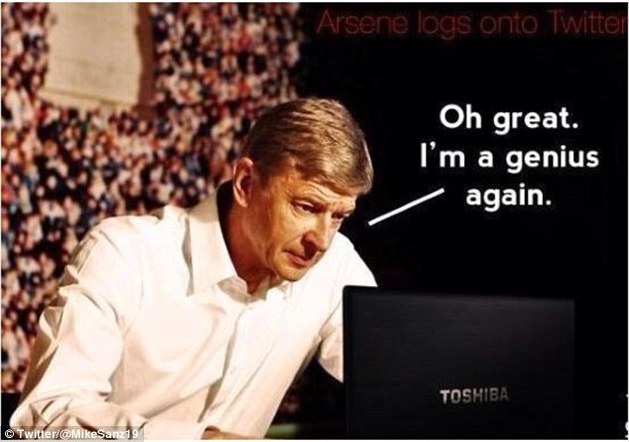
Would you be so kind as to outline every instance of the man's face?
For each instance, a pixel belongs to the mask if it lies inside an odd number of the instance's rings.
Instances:
[[[291,167],[285,172],[273,175],[263,185],[258,174],[254,173],[252,181],[251,196],[247,213],[247,225],[246,234],[253,247],[254,261],[263,270],[283,279],[291,281],[299,280],[312,266],[318,262],[330,245],[334,235],[340,227],[343,220],[353,212],[356,202],[357,194],[353,192],[340,193],[329,186],[304,178],[301,173]]]

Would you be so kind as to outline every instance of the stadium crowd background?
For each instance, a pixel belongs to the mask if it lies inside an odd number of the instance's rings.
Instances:
[[[48,34],[51,24],[48,4],[2,3],[2,392],[21,392],[41,311],[55,295],[57,281],[73,250],[88,230],[106,216],[145,213],[169,202],[184,206],[193,205],[229,176],[231,160],[238,154],[248,129],[263,109],[297,96],[294,78],[302,37],[296,4],[151,4],[149,9],[154,43],[154,118],[142,119],[133,111],[109,111],[99,108],[82,111],[48,102],[39,95],[48,69]],[[299,385],[292,387],[279,412],[288,416],[300,410]]]

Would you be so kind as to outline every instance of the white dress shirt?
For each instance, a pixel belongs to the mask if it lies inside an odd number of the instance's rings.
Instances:
[[[265,434],[289,385],[314,355],[334,377],[342,381],[342,288],[347,285],[375,285],[374,278],[347,238],[337,232],[327,253],[300,281],[285,282],[255,297],[248,294],[245,281],[238,277],[229,256],[221,230],[215,196],[188,210],[167,206],[150,216],[110,218],[91,230],[66,269],[56,303],[44,311],[22,402],[11,419],[12,427],[82,427],[116,429],[143,429],[145,438],[200,438],[206,426],[213,425],[224,431],[261,437]]]

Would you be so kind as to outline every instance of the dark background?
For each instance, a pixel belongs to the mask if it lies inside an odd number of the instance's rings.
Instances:
[[[449,288],[464,291],[524,293],[535,296],[560,296],[576,300],[576,408],[577,436],[585,438],[619,438],[625,435],[627,379],[627,36],[623,35],[553,35],[546,11],[551,5],[397,4],[390,5],[308,4],[300,9],[308,39],[301,51],[299,96],[314,95],[341,99],[355,115],[366,133],[376,171],[375,186],[344,229],[373,271],[381,287],[412,289]],[[413,34],[418,10],[442,14],[470,13],[474,17],[518,12],[539,17],[538,33],[528,36],[481,36],[477,31],[450,41]],[[599,150],[600,167],[593,169],[530,169],[511,176],[501,164],[501,152],[513,149],[556,149],[562,143],[570,149]],[[376,15],[400,13],[409,17],[411,25],[407,36],[316,33],[318,21],[326,8],[332,15],[365,14]],[[503,207],[494,214],[465,204],[466,189],[476,187],[517,187],[521,181],[529,187],[541,187],[553,203],[548,207]],[[492,114],[499,111],[557,111],[565,105],[580,129],[519,129],[501,137],[492,134]],[[467,154],[468,166],[464,169],[420,168],[420,141],[436,140],[442,148],[459,148]],[[470,104],[484,116],[482,130],[448,130],[439,124],[439,110],[447,103]],[[446,194],[369,228],[366,221],[444,186]],[[577,16],[584,11],[626,12],[625,5],[553,5]],[[480,169],[473,164],[479,149],[491,149],[495,154],[495,169]]]

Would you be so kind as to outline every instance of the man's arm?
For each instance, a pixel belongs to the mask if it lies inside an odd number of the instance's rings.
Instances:
[[[139,265],[123,253],[123,249],[98,229],[90,233],[66,270],[56,303],[45,310],[40,319],[40,327],[21,403],[11,419],[11,426],[15,428],[35,427],[39,429],[52,428],[82,428],[112,430],[141,429],[145,438],[200,438],[205,428],[204,424],[147,419],[107,400],[111,392],[110,378],[118,366],[122,357],[125,322],[140,299]]]

